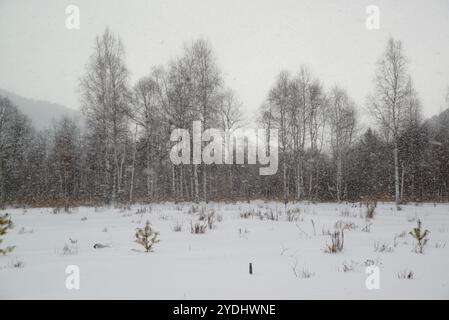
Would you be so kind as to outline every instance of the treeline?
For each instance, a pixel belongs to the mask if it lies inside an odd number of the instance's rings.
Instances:
[[[0,98],[0,205],[19,204],[64,206],[163,201],[205,201],[261,199],[328,201],[359,201],[367,198],[398,201],[449,201],[449,111],[426,121],[421,120],[419,99],[407,70],[401,42],[390,39],[385,51],[379,60],[372,93],[367,97],[367,104],[378,124],[379,132],[371,129],[362,132],[358,120],[357,107],[343,88],[335,86],[329,90],[303,65],[296,73],[280,72],[257,115],[250,115],[269,132],[277,128],[279,137],[279,170],[274,176],[261,176],[257,165],[240,164],[206,165],[185,164],[173,166],[169,157],[171,147],[170,134],[176,128],[192,129],[192,121],[201,121],[202,128],[219,128],[233,131],[248,124],[243,115],[242,106],[235,93],[227,87],[210,44],[202,38],[186,45],[181,56],[171,60],[166,66],[155,67],[148,75],[131,86],[125,60],[124,46],[119,37],[107,29],[95,41],[95,46],[79,85],[81,107],[84,118],[83,123],[67,118],[58,119],[49,130],[36,131],[29,120],[7,98]]]

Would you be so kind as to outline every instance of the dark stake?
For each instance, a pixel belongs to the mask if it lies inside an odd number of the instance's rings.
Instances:
[[[253,273],[252,263],[249,263],[249,274],[252,275]]]

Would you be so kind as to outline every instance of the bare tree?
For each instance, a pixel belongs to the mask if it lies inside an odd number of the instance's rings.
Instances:
[[[289,196],[289,191],[287,181],[288,152],[290,140],[289,129],[292,120],[289,116],[288,112],[290,108],[290,77],[288,71],[283,71],[278,76],[275,84],[269,93],[267,103],[271,105],[269,109],[272,113],[271,118],[273,121],[273,127],[278,129],[280,140],[279,142],[280,152],[282,156],[283,172],[282,180],[283,182],[283,193],[284,203],[287,203]]]
[[[307,118],[308,122],[307,126],[309,133],[309,137],[310,147],[309,151],[310,155],[309,162],[309,181],[308,195],[310,200],[314,200],[316,189],[316,181],[319,174],[318,161],[324,142],[324,133],[327,117],[327,98],[324,92],[322,85],[318,80],[314,80],[310,86],[309,91],[309,98],[310,100]]]
[[[146,176],[146,195],[147,201],[153,200],[156,195],[156,187],[158,183],[156,173],[158,169],[157,165],[162,159],[160,147],[163,146],[163,142],[167,140],[168,125],[166,122],[166,117],[164,105],[162,101],[165,95],[164,88],[162,88],[162,79],[165,79],[165,72],[161,69],[154,69],[151,75],[141,78],[134,87],[133,93],[131,117],[136,123],[140,129],[139,133],[143,142],[145,153],[145,162],[146,166],[144,172]]]
[[[329,96],[329,109],[330,131],[330,136],[332,151],[336,166],[336,197],[339,202],[342,200],[343,183],[343,162],[353,140],[353,137],[356,124],[356,114],[354,104],[350,99],[346,91],[336,86],[332,90]]]
[[[83,112],[86,117],[88,126],[96,140],[95,144],[98,149],[98,156],[102,158],[103,163],[99,167],[100,173],[103,177],[101,184],[108,186],[107,191],[103,196],[109,200],[116,201],[117,195],[121,193],[123,170],[126,152],[126,139],[128,132],[128,126],[127,119],[130,95],[128,87],[128,72],[124,60],[124,47],[119,37],[114,35],[107,28],[102,35],[96,38],[95,45],[95,51],[92,55],[86,67],[85,75],[80,80],[81,102]]]
[[[190,56],[193,61],[193,82],[195,90],[195,103],[194,108],[197,108],[202,126],[204,130],[217,121],[216,117],[219,104],[222,85],[222,81],[221,74],[216,63],[216,59],[211,47],[210,43],[203,39],[198,39],[191,46],[186,49],[187,56]],[[204,201],[208,202],[207,181],[207,165],[202,165],[203,189],[203,195]]]
[[[297,76],[292,80],[291,87],[291,110],[292,124],[293,146],[293,153],[295,156],[295,165],[296,163],[295,174],[296,198],[299,201],[303,195],[304,173],[304,163],[305,147],[310,106],[310,93],[309,89],[312,82],[310,72],[306,66],[302,66]]]
[[[193,56],[189,54],[187,48],[185,48],[184,54],[179,58],[170,63],[168,74],[165,78],[162,74],[158,77],[161,90],[160,92],[162,105],[167,116],[169,125],[174,128],[190,128],[197,112],[195,96],[196,92],[194,71],[195,61]],[[176,189],[176,171],[174,166],[172,166],[172,180],[174,196],[176,199],[176,194],[178,189],[180,194],[189,189],[191,198],[197,203],[199,200],[199,189],[198,168],[198,164],[190,164],[190,172],[186,172],[184,164],[179,166],[179,185]],[[186,173],[189,173],[190,178],[186,180]],[[193,144],[193,138],[191,134],[191,141]],[[190,180],[190,185],[187,181]]]
[[[400,189],[399,166],[398,144],[400,135],[410,117],[410,110],[408,101],[410,101],[411,85],[410,79],[407,68],[407,61],[404,55],[401,41],[390,38],[387,45],[385,52],[378,62],[375,80],[375,90],[372,96],[369,97],[369,104],[373,114],[386,135],[387,140],[391,140],[393,145],[394,167],[395,197],[396,204],[399,205],[400,201]]]
[[[225,130],[231,134],[237,129],[241,128],[244,120],[242,109],[242,103],[238,99],[235,94],[230,88],[222,94],[220,107],[219,110],[219,120],[221,128]],[[231,196],[233,195],[233,179],[234,181],[233,172],[233,164],[228,164],[228,189]],[[223,159],[224,163],[226,163],[226,159]],[[223,139],[223,144],[225,143],[225,139]],[[234,152],[234,150],[230,150],[228,151]],[[226,147],[224,144],[222,148]],[[224,158],[226,155],[224,152]]]

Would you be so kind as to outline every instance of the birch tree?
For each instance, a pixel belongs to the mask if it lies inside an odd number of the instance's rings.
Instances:
[[[209,126],[213,126],[217,120],[216,118],[222,86],[222,80],[220,71],[217,64],[215,55],[209,42],[203,39],[197,39],[191,46],[186,48],[186,55],[191,57],[193,61],[193,80],[195,91],[195,103],[194,108],[196,108],[203,129],[207,129]],[[208,202],[207,181],[207,166],[202,164],[203,190],[203,197],[204,201]]]
[[[310,156],[308,160],[309,166],[309,182],[308,192],[309,200],[313,200],[315,196],[316,186],[316,181],[320,172],[319,170],[318,163],[319,158],[324,142],[324,133],[327,117],[327,104],[328,102],[322,85],[318,80],[314,80],[309,88],[309,98],[310,100],[307,115],[307,122],[308,136],[310,145],[309,152]]]
[[[140,130],[141,135],[145,151],[145,160],[146,166],[144,171],[146,175],[146,195],[147,201],[154,200],[155,194],[155,189],[157,185],[157,176],[156,172],[158,171],[157,165],[160,161],[160,155],[158,147],[162,145],[163,139],[168,138],[163,134],[164,126],[164,116],[160,101],[161,98],[159,84],[155,76],[158,71],[154,71],[152,75],[144,77],[137,82],[133,90],[133,94],[131,118],[135,121]]]
[[[291,87],[291,110],[292,124],[293,146],[293,153],[295,157],[295,187],[296,191],[295,194],[296,200],[301,200],[303,195],[304,173],[304,163],[305,147],[310,106],[310,93],[309,89],[312,82],[310,72],[307,67],[302,66],[297,76],[292,80]]]
[[[354,103],[350,99],[346,91],[336,86],[332,90],[329,96],[329,109],[330,131],[330,136],[332,152],[336,168],[336,197],[338,202],[342,201],[343,189],[343,162],[353,140],[354,132],[356,124],[356,116]]]
[[[386,49],[383,55],[379,60],[377,64],[377,68],[374,93],[369,98],[369,105],[382,130],[384,130],[387,140],[392,142],[393,147],[394,169],[395,199],[396,204],[399,205],[400,201],[400,182],[399,171],[400,161],[398,151],[398,144],[400,136],[410,116],[410,111],[408,103],[410,96],[410,79],[407,68],[407,60],[404,55],[401,41],[389,38]]]
[[[289,196],[289,191],[287,181],[288,154],[289,142],[290,142],[289,127],[291,123],[291,118],[289,117],[290,99],[290,77],[288,71],[283,71],[278,76],[275,84],[270,91],[268,97],[268,103],[273,107],[269,109],[272,113],[272,116],[274,127],[278,129],[280,142],[279,142],[280,152],[282,156],[282,162],[283,168],[282,172],[283,190],[283,195],[284,203],[287,203]]]
[[[87,124],[97,151],[96,155],[101,186],[103,197],[109,201],[117,201],[117,195],[121,193],[124,163],[126,154],[126,143],[128,132],[128,121],[130,93],[128,87],[128,78],[129,74],[124,62],[124,47],[119,37],[115,35],[107,28],[102,35],[96,38],[94,50],[86,67],[85,74],[80,80],[81,102],[82,110],[87,120]]]
[[[227,132],[232,136],[236,129],[241,128],[243,123],[243,118],[242,105],[232,90],[228,88],[222,95],[221,100],[221,104],[219,110],[219,119],[220,127]],[[234,192],[233,179],[234,181],[233,172],[234,164],[228,164],[228,186],[229,194],[232,196]],[[227,153],[223,153],[223,163],[227,163],[225,158]],[[224,148],[229,146],[223,145],[223,150],[225,150]],[[234,152],[234,150],[229,150],[230,152]],[[223,143],[225,143],[225,139],[223,139]]]

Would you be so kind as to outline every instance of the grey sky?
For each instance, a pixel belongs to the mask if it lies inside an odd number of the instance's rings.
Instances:
[[[202,0],[177,1],[169,0],[137,0],[129,1],[93,0],[49,1],[0,0],[0,87],[24,96],[60,103],[72,108],[78,108],[77,82],[92,51],[94,37],[108,26],[122,37],[127,53],[127,62],[132,75],[132,82],[149,72],[152,66],[164,64],[182,51],[183,43],[202,35],[211,41],[227,84],[235,90],[250,115],[257,110],[281,69],[297,72],[301,64],[307,64],[328,88],[336,83],[345,87],[358,104],[363,106],[366,96],[372,88],[376,60],[382,54],[389,34],[403,41],[405,52],[410,61],[410,69],[422,102],[425,117],[434,115],[444,108],[445,91],[449,83],[449,0],[416,1],[334,0],[322,1],[276,0],[224,0],[220,1]],[[65,25],[65,8],[69,3],[80,7],[81,30],[66,30]],[[367,5],[377,5],[380,9],[380,30],[367,30],[365,26],[366,10]]]

